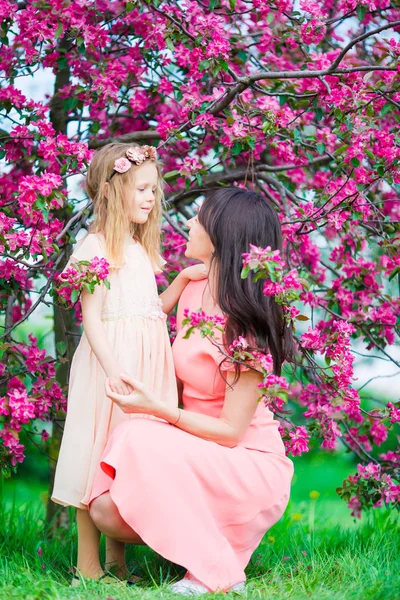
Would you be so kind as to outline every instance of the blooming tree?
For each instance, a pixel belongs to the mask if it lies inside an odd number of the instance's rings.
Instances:
[[[92,287],[107,279],[106,265],[96,262],[56,276],[66,265],[75,236],[90,220],[91,205],[74,196],[72,182],[84,174],[93,151],[113,140],[157,145],[164,164],[167,190],[165,253],[173,272],[182,264],[183,222],[192,215],[201,196],[211,186],[229,184],[247,186],[266,195],[275,206],[282,223],[285,245],[281,256],[267,249],[251,248],[244,258],[243,276],[265,278],[265,292],[284,305],[286,319],[297,326],[298,361],[279,378],[268,371],[268,358],[263,359],[263,395],[292,410],[281,422],[287,450],[294,456],[307,451],[311,441],[331,450],[341,443],[358,456],[359,466],[339,491],[357,517],[364,507],[400,503],[400,453],[395,431],[400,418],[399,405],[361,397],[354,378],[354,343],[361,355],[376,356],[399,367],[394,353],[400,304],[394,289],[400,272],[399,243],[400,140],[398,133],[400,98],[400,8],[388,0],[180,0],[82,0],[22,1],[0,0],[1,137],[0,210],[0,299],[2,315],[0,390],[0,467],[7,472],[25,458],[19,436],[22,428],[48,445],[54,463],[57,454],[67,383],[67,368],[79,336],[79,318],[75,309],[82,286]],[[54,313],[55,356],[48,355],[33,336],[21,338],[21,327],[44,307]],[[20,82],[43,72],[55,81],[53,93],[39,101],[27,97]],[[74,310],[65,311],[51,293],[55,276],[64,301],[74,304]],[[51,442],[46,431],[32,429],[37,420],[55,420]],[[248,359],[245,339],[230,349],[233,359]],[[212,334],[211,324],[197,316],[192,326],[202,326]]]

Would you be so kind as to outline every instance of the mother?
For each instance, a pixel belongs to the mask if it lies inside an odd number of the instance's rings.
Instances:
[[[189,283],[181,297],[178,309],[178,324],[182,323],[184,308],[195,311],[201,308],[208,314],[226,316],[226,325],[220,347],[201,337],[198,330],[185,340],[185,327],[179,330],[173,349],[177,377],[183,384],[182,399],[183,409],[169,408],[151,395],[140,382],[125,378],[136,390],[129,396],[119,396],[108,390],[108,394],[125,412],[151,415],[157,418],[131,418],[115,429],[104,453],[92,490],[90,513],[98,528],[108,536],[129,543],[146,544],[166,558],[188,569],[185,579],[170,586],[173,591],[188,594],[201,594],[211,590],[242,590],[245,579],[245,568],[266,531],[281,517],[287,505],[293,469],[291,461],[286,457],[277,422],[270,411],[259,399],[260,374],[226,359],[226,351],[235,339],[242,335],[251,346],[272,354],[275,373],[280,373],[282,363],[291,356],[293,343],[290,331],[285,325],[281,307],[271,298],[263,295],[263,284],[241,279],[242,254],[249,251],[249,244],[276,249],[281,247],[280,223],[274,209],[263,196],[237,188],[224,188],[208,193],[197,217],[188,222],[190,233],[185,256],[203,261],[208,271],[208,279]]]

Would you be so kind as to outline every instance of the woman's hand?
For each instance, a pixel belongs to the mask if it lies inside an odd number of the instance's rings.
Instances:
[[[197,281],[202,280],[208,277],[208,273],[206,268],[204,264],[200,263],[186,268],[181,271],[181,275],[191,281]]]
[[[159,404],[147,389],[144,384],[132,377],[122,374],[121,373],[120,379],[131,391],[126,395],[114,392],[111,386],[111,380],[107,377],[105,386],[106,390],[106,394],[114,403],[118,405],[123,412],[129,414],[135,413],[146,414],[152,414],[157,411]]]

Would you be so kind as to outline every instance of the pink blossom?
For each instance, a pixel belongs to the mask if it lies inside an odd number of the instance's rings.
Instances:
[[[351,508],[351,516],[355,517],[356,518],[361,518],[362,505],[361,504],[359,499],[355,496],[353,496],[349,501],[347,505],[350,510]]]
[[[131,161],[126,158],[122,157],[117,159],[116,159],[114,163],[114,170],[119,173],[124,173],[128,171],[131,167],[132,166]]]
[[[322,336],[321,337],[321,332],[315,329],[312,329],[309,327],[307,332],[303,333],[301,337],[301,340],[303,347],[318,350],[322,348],[324,344],[324,340]]]
[[[400,422],[400,408],[395,407],[393,403],[389,402],[388,401],[387,406],[389,413],[390,422],[393,423]]]
[[[309,441],[310,437],[309,433],[304,426],[297,426],[294,431],[288,431],[288,437],[284,439],[286,451],[293,456],[298,456],[309,451]]]
[[[381,469],[379,464],[372,463],[368,463],[368,464],[364,466],[358,463],[357,470],[361,478],[366,479],[375,479],[380,475]]]

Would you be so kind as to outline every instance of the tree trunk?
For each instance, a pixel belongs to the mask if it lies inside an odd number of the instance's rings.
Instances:
[[[73,311],[66,311],[54,305],[54,332],[57,358],[60,358],[59,343],[61,342],[61,349],[65,344],[67,349],[63,357],[67,359],[61,362],[56,374],[57,380],[63,389],[67,390],[71,360],[76,348],[79,338],[80,329],[75,322]],[[54,534],[61,528],[69,528],[69,516],[68,509],[55,504],[50,499],[53,489],[56,465],[60,447],[65,419],[65,413],[61,410],[54,425],[49,450],[50,464],[49,499],[47,505],[46,522],[49,527],[49,533]],[[58,91],[70,82],[70,70],[68,63],[56,72],[54,94],[50,102],[50,120],[57,133],[67,134],[67,111],[64,107],[62,98],[58,96]],[[58,50],[62,57],[66,57],[69,49],[69,44],[66,36],[60,40]],[[68,261],[71,252],[70,248],[60,266],[60,271],[64,268]],[[64,221],[69,215],[62,213],[59,217]]]

